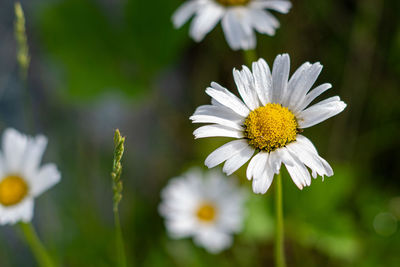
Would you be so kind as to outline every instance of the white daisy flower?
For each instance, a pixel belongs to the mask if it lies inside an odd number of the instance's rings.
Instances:
[[[254,30],[260,33],[270,35],[274,35],[276,30],[279,26],[279,22],[267,9],[273,10],[282,13],[288,13],[291,7],[291,2],[286,0],[191,0],[184,2],[174,14],[172,18],[175,27],[179,28],[194,15],[190,30],[190,36],[197,42],[201,41],[216,25],[221,20],[222,26],[227,42],[233,50],[237,50],[241,49],[245,50],[254,49],[256,45],[256,38]]]
[[[194,168],[182,175],[171,180],[161,193],[162,201],[159,207],[160,214],[165,218],[165,222],[169,235],[173,238],[178,238],[193,237],[195,243],[199,246],[201,246],[211,253],[217,253],[231,246],[233,241],[232,234],[239,232],[242,228],[242,223],[244,218],[243,211],[243,207],[245,199],[244,193],[235,184],[233,179],[229,179],[220,172],[216,171],[209,171],[203,173],[200,169]]]
[[[0,152],[0,225],[13,224],[20,221],[29,222],[33,218],[34,198],[38,196],[51,187],[60,181],[61,176],[55,164],[47,164],[40,166],[41,159],[47,144],[47,138],[41,135],[34,138],[21,134],[13,129],[6,129],[2,138],[2,152]]]
[[[281,163],[284,163],[292,179],[299,189],[311,185],[311,178],[307,167],[312,170],[312,177],[323,176],[333,176],[333,171],[329,164],[319,156],[317,151],[309,139],[300,134],[304,129],[317,124],[343,111],[346,105],[338,96],[331,97],[309,107],[310,103],[321,94],[332,87],[328,82],[310,90],[322,70],[322,65],[318,63],[311,64],[307,62],[297,69],[289,80],[290,59],[287,54],[277,56],[274,62],[272,72],[264,60],[260,59],[252,64],[252,72],[245,65],[241,71],[233,70],[234,79],[242,101],[225,88],[214,82],[205,92],[212,97],[212,104],[198,107],[191,119],[195,123],[212,123],[211,125],[203,126],[194,131],[195,138],[201,138],[217,136],[231,137],[237,139],[226,144],[217,149],[206,158],[205,165],[211,168],[225,161],[223,170],[228,176],[234,172],[251,159],[247,169],[246,175],[249,180],[253,179],[253,192],[258,193],[265,193],[271,185],[274,175],[280,172]]]

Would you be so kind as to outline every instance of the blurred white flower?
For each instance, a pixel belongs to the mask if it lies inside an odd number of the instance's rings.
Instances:
[[[195,167],[179,177],[173,178],[163,190],[161,194],[162,202],[159,207],[160,214],[165,218],[165,222],[169,235],[173,238],[193,237],[194,241],[197,245],[201,246],[211,253],[217,253],[231,246],[233,241],[232,234],[241,231],[244,217],[243,208],[245,197],[244,193],[235,183],[235,179],[229,179],[219,171],[211,171],[203,172]]]
[[[237,139],[222,146],[210,154],[205,161],[205,165],[211,168],[225,161],[223,171],[230,175],[251,159],[247,169],[247,179],[253,179],[253,192],[258,193],[265,193],[271,185],[274,175],[280,172],[281,163],[284,163],[292,179],[299,189],[311,185],[311,178],[307,167],[311,169],[314,179],[319,175],[333,176],[332,168],[319,154],[309,139],[300,134],[303,129],[317,124],[339,113],[345,109],[346,105],[338,96],[331,97],[311,106],[307,107],[311,102],[321,94],[332,87],[329,83],[323,84],[310,91],[322,69],[322,65],[318,63],[311,64],[307,62],[297,69],[289,80],[290,59],[287,53],[276,57],[273,65],[272,74],[268,65],[264,60],[260,59],[252,64],[252,73],[245,65],[241,71],[233,69],[233,74],[237,88],[243,101],[226,89],[218,84],[213,82],[206,92],[212,98],[211,105],[200,106],[190,118],[195,123],[211,123],[211,125],[203,126],[194,131],[195,138],[201,138],[217,136],[231,137]]]
[[[245,50],[254,49],[256,45],[256,36],[254,30],[260,33],[270,35],[274,35],[276,30],[279,26],[279,22],[267,9],[274,10],[281,13],[288,13],[291,7],[291,2],[286,0],[190,0],[182,4],[172,17],[175,28],[179,28],[189,19],[194,16],[190,29],[190,36],[197,42],[201,41],[216,25],[221,20],[222,26],[227,42],[233,50],[237,50],[241,49]]]
[[[3,134],[2,143],[2,151],[0,154],[0,225],[13,224],[20,221],[28,222],[33,218],[34,199],[48,189],[60,181],[61,175],[54,164],[47,164],[40,166],[41,159],[47,144],[47,138],[41,135],[34,138],[23,135],[13,129],[6,129]]]

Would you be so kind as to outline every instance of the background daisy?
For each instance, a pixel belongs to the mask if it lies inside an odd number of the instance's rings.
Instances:
[[[20,221],[28,222],[33,218],[34,199],[48,189],[60,181],[61,176],[55,164],[51,163],[40,166],[41,159],[47,144],[47,138],[41,135],[34,138],[22,134],[13,129],[8,128],[4,131],[2,139],[2,150],[0,154],[0,225],[13,224]]]
[[[255,30],[263,34],[274,35],[276,30],[279,26],[279,22],[268,10],[273,10],[282,13],[287,13],[291,7],[291,2],[284,0],[190,0],[181,5],[172,17],[175,28],[179,28],[189,19],[194,16],[190,29],[190,36],[197,42],[201,41],[216,25],[221,19],[221,24],[227,41],[230,47],[234,50],[242,49],[245,50],[254,49],[256,46],[256,39]]]
[[[337,95],[308,107],[313,100],[327,90],[331,88],[331,84],[323,84],[310,91],[322,69],[322,65],[318,63],[311,64],[307,62],[297,69],[289,80],[290,61],[289,55],[285,54],[276,56],[271,73],[267,63],[262,59],[254,62],[251,71],[244,65],[241,71],[233,69],[233,74],[237,88],[243,101],[223,87],[213,82],[206,92],[212,99],[212,105],[200,106],[190,118],[195,123],[212,123],[211,125],[203,126],[194,131],[195,138],[201,138],[218,136],[231,137],[238,139],[222,146],[210,154],[205,161],[206,165],[211,168],[225,161],[223,171],[230,175],[251,159],[246,172],[248,180],[253,179],[253,192],[258,193],[265,193],[271,185],[274,175],[279,173],[281,164],[284,163],[292,179],[299,189],[311,184],[311,178],[307,167],[311,169],[314,179],[319,175],[333,176],[333,170],[328,163],[318,155],[317,151],[311,142],[304,136],[299,134],[305,129],[321,122],[343,111],[346,106]]]
[[[229,179],[217,171],[212,171],[202,172],[201,169],[194,168],[179,177],[172,179],[162,191],[162,202],[159,207],[159,212],[165,219],[165,225],[171,237],[176,238],[193,237],[194,242],[198,245],[203,247],[212,253],[217,253],[231,246],[233,241],[232,234],[241,231],[244,216],[243,207],[245,199],[244,194],[236,184],[234,179]]]

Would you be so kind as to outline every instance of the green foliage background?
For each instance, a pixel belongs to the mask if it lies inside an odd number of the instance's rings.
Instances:
[[[49,137],[49,146],[43,161],[57,163],[63,175],[62,182],[36,201],[34,224],[45,244],[63,266],[113,266],[115,262],[111,179],[113,132],[116,127],[127,137],[123,171],[124,191],[120,210],[129,263],[138,266],[270,266],[273,262],[273,190],[262,196],[250,194],[251,185],[244,177],[244,167],[235,175],[249,191],[248,214],[244,231],[235,237],[234,247],[218,255],[210,255],[189,240],[172,240],[167,237],[163,223],[157,212],[160,191],[170,178],[180,174],[193,165],[202,166],[205,156],[227,139],[194,140],[192,134],[195,127],[188,119],[197,106],[211,101],[204,91],[211,81],[216,81],[235,91],[231,70],[244,64],[243,54],[229,50],[219,26],[198,45],[188,37],[188,25],[178,30],[173,29],[170,16],[183,1],[173,0],[140,1],[136,0],[41,0],[22,2],[26,17],[31,63],[28,79],[29,96],[34,112],[27,110],[23,85],[18,76],[13,35],[13,1],[1,1],[0,9],[0,128],[13,127],[31,134],[44,133]],[[323,181],[319,178],[302,191],[298,190],[288,176],[284,175],[284,203],[286,223],[286,247],[289,266],[398,266],[400,259],[400,184],[399,180],[400,84],[400,2],[396,0],[293,0],[293,7],[288,15],[276,14],[282,24],[275,37],[258,35],[257,53],[271,64],[276,54],[287,52],[291,55],[292,71],[305,61],[320,61],[325,67],[317,83],[331,82],[334,87],[323,96],[339,95],[349,106],[343,113],[304,132],[314,143],[322,156],[332,163],[336,175]],[[0,228],[0,266],[36,266],[31,253],[20,239],[17,228],[8,226]]]

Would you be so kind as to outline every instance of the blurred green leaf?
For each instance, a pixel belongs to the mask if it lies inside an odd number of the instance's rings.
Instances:
[[[241,235],[245,240],[250,241],[264,241],[272,239],[274,232],[274,219],[272,214],[270,197],[263,195],[255,195],[253,192],[249,193],[249,198],[247,204],[247,218],[245,222],[245,226],[243,231]]]
[[[110,90],[118,90],[131,97],[145,94],[151,91],[154,79],[158,72],[175,58],[183,46],[183,33],[174,31],[170,18],[176,4],[169,1],[129,1],[121,15],[115,14],[110,10],[94,1],[88,0],[65,0],[46,4],[38,17],[42,39],[49,52],[49,57],[59,65],[62,73],[59,85],[66,94],[74,99],[89,100],[93,97]]]

